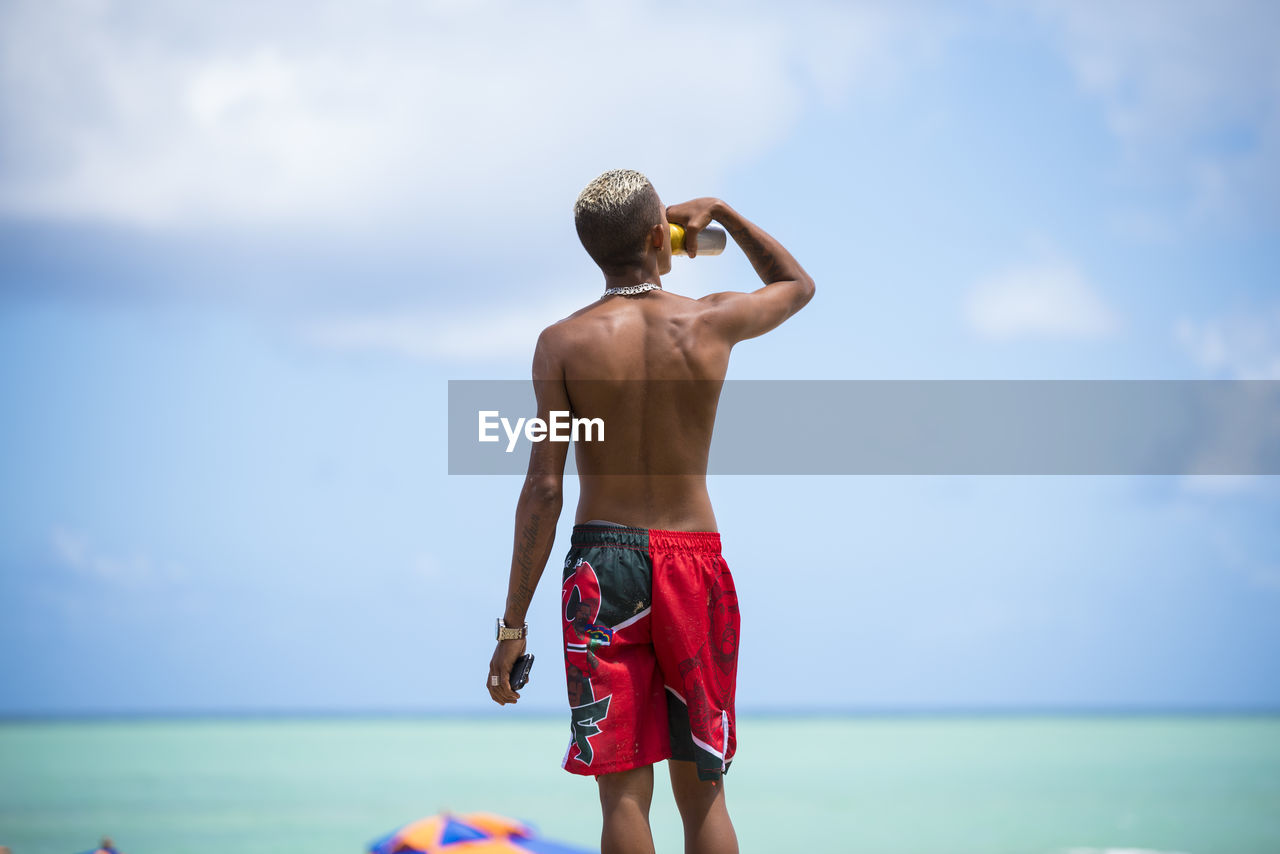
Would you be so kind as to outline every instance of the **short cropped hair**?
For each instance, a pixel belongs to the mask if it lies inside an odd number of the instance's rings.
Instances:
[[[603,173],[588,184],[581,192],[574,206],[575,225],[580,239],[587,252],[602,269],[620,268],[638,263],[644,256],[646,238],[653,226],[663,221],[664,211],[655,189],[646,177],[638,171],[619,169]]]

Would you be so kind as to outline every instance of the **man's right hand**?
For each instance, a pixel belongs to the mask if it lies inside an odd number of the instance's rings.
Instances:
[[[668,221],[682,226],[685,230],[684,247],[689,258],[696,257],[698,233],[715,219],[719,211],[723,209],[723,202],[718,198],[704,197],[667,207],[666,212]]]

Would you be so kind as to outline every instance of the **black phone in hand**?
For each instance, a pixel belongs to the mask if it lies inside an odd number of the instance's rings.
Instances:
[[[512,690],[518,690],[526,685],[529,679],[529,675],[533,662],[534,658],[533,654],[525,654],[518,658],[515,662],[511,671],[509,681]]]

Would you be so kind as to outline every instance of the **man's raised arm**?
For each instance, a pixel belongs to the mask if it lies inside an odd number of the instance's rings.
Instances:
[[[746,255],[765,286],[751,293],[726,292],[709,295],[702,300],[713,307],[712,317],[733,342],[758,336],[776,327],[807,304],[816,291],[814,281],[792,255],[777,240],[722,201],[714,198],[701,198],[669,207],[667,211],[668,220],[685,227],[685,247],[690,257],[696,257],[697,233],[713,220],[721,223]]]
[[[528,471],[517,503],[513,551],[503,623],[515,629],[523,625],[535,589],[549,558],[562,505],[562,483],[568,443],[542,441],[532,443]],[[538,417],[550,424],[552,411],[570,411],[570,405],[560,362],[545,330],[539,338],[534,357],[533,375]],[[517,658],[525,652],[526,639],[499,640],[490,663],[486,685],[494,702],[502,704],[517,702],[519,695],[509,686],[510,671]]]

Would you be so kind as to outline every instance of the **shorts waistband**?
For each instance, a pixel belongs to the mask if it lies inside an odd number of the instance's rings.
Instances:
[[[590,524],[574,525],[571,537],[571,547],[604,547],[627,548],[649,551],[651,547],[657,551],[680,551],[696,553],[721,554],[721,540],[718,532],[690,532]]]

